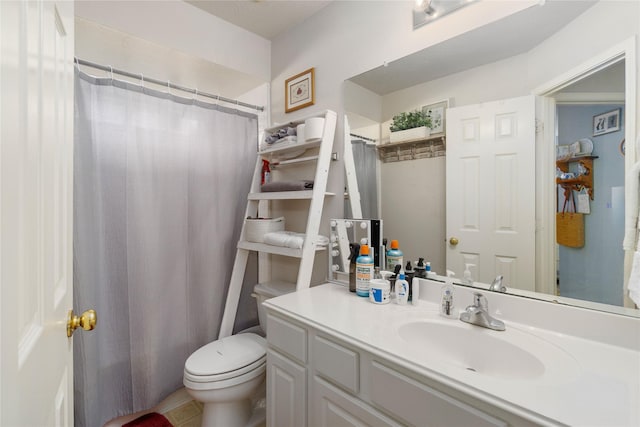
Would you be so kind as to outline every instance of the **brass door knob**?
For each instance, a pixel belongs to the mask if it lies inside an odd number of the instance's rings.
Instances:
[[[459,240],[455,237],[451,237],[449,241],[449,243],[453,246],[457,245],[459,242]]]
[[[97,315],[95,310],[90,309],[83,312],[81,316],[74,315],[73,310],[69,310],[67,321],[67,336],[71,337],[76,328],[81,327],[85,330],[89,331],[94,329],[97,323]]]

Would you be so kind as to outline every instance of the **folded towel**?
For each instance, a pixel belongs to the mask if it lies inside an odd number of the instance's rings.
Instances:
[[[303,180],[299,181],[282,181],[266,183],[261,186],[261,191],[264,192],[293,191],[300,191],[313,189],[313,185],[314,181],[310,180]]]
[[[634,302],[636,306],[640,307],[640,252],[635,250],[633,258],[632,267],[628,283],[628,290],[629,296]]]
[[[294,249],[298,249],[302,248],[306,235],[303,233],[299,233],[288,231],[279,231],[277,232],[272,232],[264,234],[264,243],[275,246],[292,248]],[[316,244],[319,246],[326,246],[330,243],[328,237],[319,235]]]

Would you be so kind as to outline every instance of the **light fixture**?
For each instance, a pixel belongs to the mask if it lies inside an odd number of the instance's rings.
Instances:
[[[415,6],[413,9],[413,28],[416,29],[430,22],[465,6],[477,0],[416,0]]]

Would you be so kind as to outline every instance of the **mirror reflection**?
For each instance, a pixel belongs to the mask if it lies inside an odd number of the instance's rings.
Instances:
[[[635,134],[635,117],[626,117],[626,110],[634,111],[636,99],[626,94],[625,73],[631,64],[620,46],[638,31],[637,2],[552,1],[349,79],[344,83],[346,120],[351,135],[353,166],[346,161],[348,198],[345,202],[345,217],[383,218],[386,238],[399,240],[406,259],[425,258],[439,275],[451,268],[460,280],[468,263],[474,282],[491,283],[497,274],[504,275],[508,292],[636,315],[624,291],[625,173],[636,161],[625,148],[625,136]],[[390,123],[395,115],[444,103],[448,106],[444,131],[404,142],[390,142]],[[584,242],[570,240],[568,245],[556,242],[556,216],[564,210],[577,211],[583,225],[573,228],[584,234]],[[498,146],[472,145],[469,141],[483,142],[482,132],[489,127]],[[494,115],[476,128],[468,124],[489,111]],[[591,64],[606,51],[621,51],[596,66]],[[598,129],[598,119],[611,120],[611,128]],[[494,242],[496,235],[512,239]],[[493,235],[482,235],[486,228],[492,229]],[[522,142],[510,138],[517,133]]]

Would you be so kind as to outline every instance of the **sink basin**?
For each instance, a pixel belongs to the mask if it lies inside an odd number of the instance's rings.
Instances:
[[[558,347],[536,336],[507,325],[507,331],[495,331],[457,321],[449,321],[427,320],[402,324],[399,329],[399,336],[410,346],[414,346],[425,354],[467,371],[501,380],[515,380],[540,379],[546,377],[557,379],[573,377],[577,372],[577,363],[575,359]]]

